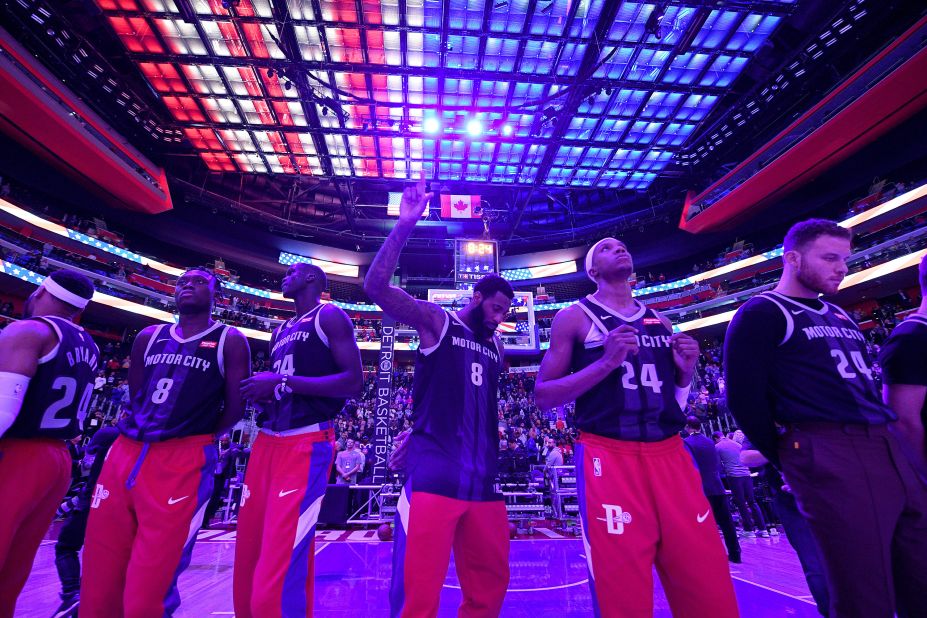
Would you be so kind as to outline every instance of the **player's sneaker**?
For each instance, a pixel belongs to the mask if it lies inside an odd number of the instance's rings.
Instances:
[[[769,532],[766,530],[762,530],[758,532],[758,535],[762,538],[769,538],[770,536]]]
[[[62,602],[51,618],[75,618],[78,616],[79,602],[80,600],[79,593],[75,592],[75,593],[61,595]]]

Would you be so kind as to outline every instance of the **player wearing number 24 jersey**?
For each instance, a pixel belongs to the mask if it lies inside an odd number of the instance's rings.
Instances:
[[[363,373],[352,322],[339,307],[321,302],[321,294],[326,288],[326,275],[315,265],[300,263],[290,267],[282,283],[282,294],[294,301],[297,315],[277,328],[270,341],[272,371],[259,373],[242,382],[242,395],[263,409],[257,421],[261,429],[253,445],[242,493],[236,545],[233,586],[235,613],[240,618],[266,618],[308,616],[313,612],[314,554],[315,527],[334,457],[332,418],[342,409],[348,396],[358,396],[363,384]]]
[[[897,414],[882,402],[877,388],[866,338],[850,317],[839,307],[819,297],[836,294],[848,271],[852,232],[831,221],[814,219],[794,224],[783,241],[783,274],[776,288],[748,300],[736,313],[727,332],[724,356],[728,404],[741,429],[768,460],[779,466],[820,549],[829,590],[831,616],[923,615],[927,599],[927,485],[916,469],[923,457],[912,457],[906,441],[897,437],[911,426],[897,423]]]
[[[85,546],[80,615],[92,617],[125,616],[170,616],[180,603],[176,580],[187,565],[211,494],[217,457],[214,434],[225,432],[241,419],[243,408],[239,383],[250,374],[250,354],[245,337],[236,329],[210,319],[218,281],[212,273],[198,268],[185,272],[176,283],[175,300],[180,318],[177,324],[148,327],[137,336],[133,345],[129,377],[130,401],[129,415],[118,424],[120,435],[111,448],[93,492]]]
[[[633,299],[628,280],[633,270],[632,259],[624,243],[607,237],[592,245],[585,259],[586,273],[597,285],[597,292],[560,311],[553,321],[550,348],[542,363],[534,391],[541,410],[576,400],[575,419],[581,434],[576,446],[577,491],[595,616],[613,617],[650,616],[653,611],[652,571],[656,566],[674,615],[732,617],[738,612],[725,556],[699,475],[677,432],[686,424],[683,411],[699,353],[698,343],[686,334],[674,333],[668,320]]]
[[[28,577],[36,551],[70,483],[71,459],[64,441],[80,434],[80,425],[89,405],[100,352],[89,334],[73,322],[93,296],[94,288],[89,279],[73,271],[57,271],[48,277],[26,303],[25,319],[7,326],[0,335],[0,505],[0,616],[13,616],[17,597]]]

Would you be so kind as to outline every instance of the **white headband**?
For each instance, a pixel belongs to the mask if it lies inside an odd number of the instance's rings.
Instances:
[[[619,243],[615,238],[607,237],[598,241],[590,247],[585,257],[585,271],[588,277],[593,281],[596,281],[590,273],[590,271],[593,265],[593,255],[597,248],[603,243],[609,240],[614,240]]]
[[[83,310],[89,304],[90,300],[82,297],[66,289],[56,282],[50,276],[45,278],[40,287],[56,298],[68,304]]]

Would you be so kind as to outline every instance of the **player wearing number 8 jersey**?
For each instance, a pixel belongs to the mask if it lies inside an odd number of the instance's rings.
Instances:
[[[436,304],[416,300],[403,290],[390,284],[401,250],[431,198],[422,175],[418,183],[403,192],[399,221],[380,249],[365,279],[364,290],[386,313],[418,330],[421,340],[414,373],[412,434],[407,443],[407,483],[399,498],[391,591],[391,616],[436,617],[452,548],[464,599],[457,615],[466,618],[499,616],[509,580],[507,514],[501,494],[495,490],[498,452],[497,385],[504,353],[495,332],[510,310],[514,293],[509,283],[498,275],[486,275],[475,285],[470,302],[461,311],[448,313]]]
[[[218,281],[212,273],[199,268],[184,272],[175,285],[175,300],[179,316],[178,324],[147,327],[134,339],[129,373],[130,409],[118,426],[120,434],[110,450],[93,492],[85,542],[80,617],[138,617],[171,615],[180,604],[176,580],[189,563],[195,538],[211,495],[217,457],[214,435],[228,430],[241,419],[243,408],[239,383],[250,374],[250,354],[247,341],[238,330],[210,319]]]
[[[579,506],[595,616],[616,617],[652,616],[653,610],[652,570],[656,567],[674,615],[728,617],[738,614],[732,583],[717,529],[698,473],[678,434],[686,420],[683,412],[699,351],[697,341],[683,334],[674,334],[668,320],[633,299],[629,279],[634,266],[625,245],[612,237],[595,242],[586,255],[586,274],[597,283],[597,292],[560,311],[552,323],[551,344],[541,366],[535,388],[538,406],[543,410],[576,400],[575,421],[581,435],[575,450]]]
[[[263,408],[258,420],[261,429],[254,443],[245,479],[238,522],[233,587],[235,613],[240,618],[264,618],[310,616],[313,610],[314,548],[315,527],[334,457],[332,419],[343,407],[347,397],[358,396],[364,382],[360,356],[351,320],[340,308],[320,301],[327,284],[324,272],[315,265],[300,263],[290,267],[281,285],[284,296],[294,300],[297,315],[274,330],[270,343],[273,371],[259,373],[242,383],[242,396]]]
[[[17,597],[28,577],[37,549],[70,483],[71,459],[64,441],[80,434],[80,425],[89,405],[100,352],[88,333],[73,322],[93,296],[94,288],[89,279],[73,271],[57,271],[48,277],[26,302],[24,320],[12,323],[0,333],[0,502],[3,506],[0,510],[0,617],[12,617]]]
[[[853,320],[840,308],[818,297],[836,293],[848,270],[852,233],[829,220],[809,220],[794,225],[784,239],[783,275],[775,290],[755,296],[738,310],[729,327],[724,352],[728,403],[739,425],[755,447],[780,468],[821,551],[830,597],[830,616],[866,616],[923,615],[927,599],[927,485],[917,471],[917,461],[896,434],[902,429],[894,412],[884,405],[875,384],[866,340]]]

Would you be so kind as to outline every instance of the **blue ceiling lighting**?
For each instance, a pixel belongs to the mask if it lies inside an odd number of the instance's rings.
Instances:
[[[328,0],[300,1],[240,0],[232,13],[217,2],[192,1],[193,15],[183,15],[172,0],[96,0],[106,19],[205,166],[210,171],[405,180],[425,169],[434,180],[518,185],[591,186],[644,190],[676,156],[794,5],[794,1],[760,0],[711,9],[703,2],[612,2],[608,0],[407,0]],[[479,149],[469,144],[476,138],[483,142]]]

